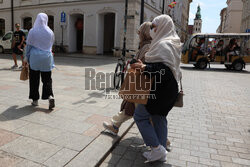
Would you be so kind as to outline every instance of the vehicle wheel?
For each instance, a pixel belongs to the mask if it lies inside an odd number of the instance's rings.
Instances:
[[[2,46],[0,46],[0,53],[4,53],[4,50]]]
[[[243,69],[243,65],[244,66],[242,61],[237,61],[233,63],[233,66],[234,70],[239,71],[241,71]]]
[[[227,64],[227,65],[224,66],[228,69],[226,70],[230,70],[232,67],[232,66]]]
[[[197,64],[198,68],[203,69],[205,69],[207,66],[207,61],[204,59],[200,60],[197,62]]]
[[[122,68],[121,64],[117,64],[117,66],[116,66],[114,75],[113,84],[115,89],[119,89],[122,82],[123,82],[123,78],[121,78],[125,75],[122,74]]]

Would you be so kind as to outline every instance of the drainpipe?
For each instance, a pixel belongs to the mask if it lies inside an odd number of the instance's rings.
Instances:
[[[13,0],[11,0],[11,29],[13,33],[14,31],[14,9]]]
[[[125,9],[124,24],[124,31],[123,46],[122,53],[123,59],[125,59],[126,53],[126,40],[127,26],[127,20],[128,6],[128,0],[125,0]]]
[[[163,0],[162,9],[162,14],[166,13],[165,12],[165,0]]]
[[[141,0],[141,9],[140,22],[140,26],[144,21],[144,0]]]

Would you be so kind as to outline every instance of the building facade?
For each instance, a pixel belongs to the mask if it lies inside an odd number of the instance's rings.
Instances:
[[[248,0],[242,0],[243,4],[242,18],[241,25],[241,32],[246,33],[244,32],[250,33],[250,1]],[[248,40],[247,47],[249,51],[250,54],[250,40]]]
[[[14,0],[14,23],[20,23],[23,29],[30,29],[34,23],[37,14],[41,12],[48,14],[49,18],[48,24],[55,34],[55,45],[63,45],[68,52],[82,52],[88,54],[111,54],[113,48],[121,48],[123,42],[124,22],[125,4],[125,0],[45,0]],[[131,49],[136,50],[138,47],[138,42],[137,31],[140,21],[140,0],[129,0],[128,9],[128,15],[129,15],[127,31],[127,49]],[[0,36],[5,33],[11,30],[11,0],[0,0]],[[162,1],[154,0],[145,0],[145,4],[144,15],[145,21],[149,21],[158,15],[160,15],[162,10]],[[61,23],[61,15],[65,16],[65,23]]]
[[[223,8],[220,13],[220,18],[221,22],[216,32],[219,33],[221,33],[225,31],[225,24],[227,17],[227,8]]]
[[[241,31],[242,12],[243,6],[242,0],[227,0],[227,7],[225,19],[225,25],[222,31],[224,33],[240,33]]]
[[[187,40],[188,36],[188,22],[189,18],[190,4],[192,1],[193,0],[175,0],[176,4],[173,8],[172,8],[167,5],[172,4],[170,3],[174,1],[172,0],[166,0],[165,13],[171,16],[175,24],[176,28],[176,30],[181,39],[182,42],[184,42]]]
[[[242,0],[243,4],[242,18],[241,25],[241,32],[246,32],[250,33],[250,1],[248,0]]]
[[[194,20],[193,31],[193,33],[201,33],[202,27],[201,11],[201,10],[199,5],[198,4],[196,16]]]
[[[188,25],[188,32],[189,38],[193,33],[193,25]]]

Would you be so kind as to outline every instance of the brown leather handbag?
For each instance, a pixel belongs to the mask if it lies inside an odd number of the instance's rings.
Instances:
[[[140,69],[129,69],[126,76],[124,81],[120,89],[119,94],[121,98],[129,102],[140,104],[147,104],[148,98],[150,94],[151,87],[153,79],[148,78],[147,76],[142,73]]]
[[[21,71],[20,76],[20,80],[23,80],[24,81],[29,79],[29,67],[25,66],[24,66]]]

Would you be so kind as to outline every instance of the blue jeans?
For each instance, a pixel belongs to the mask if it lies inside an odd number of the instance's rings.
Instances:
[[[168,132],[167,127],[167,120],[165,116],[156,115],[152,115],[148,112],[147,111],[144,105],[140,104],[139,104],[135,110],[134,117],[134,119],[142,136],[144,141],[147,146],[157,147],[159,145],[163,145],[161,146],[166,147],[167,135]],[[153,125],[150,122],[150,118],[152,119]]]

